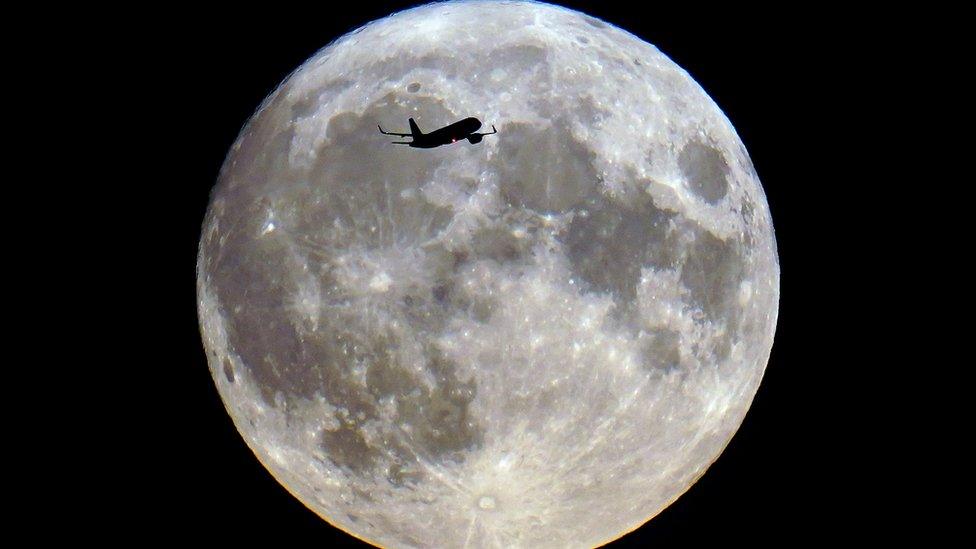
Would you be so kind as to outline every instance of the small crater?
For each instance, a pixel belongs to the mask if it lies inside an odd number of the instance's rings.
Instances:
[[[642,66],[642,64],[640,60],[634,57],[633,62],[636,66]]]
[[[583,44],[587,44],[589,43],[589,39],[587,37],[583,36],[576,36],[576,39],[579,43]]]
[[[415,93],[419,91],[421,88],[421,84],[417,82],[412,82],[414,83],[409,84],[407,88],[407,91],[411,93]]]
[[[496,506],[496,502],[495,498],[491,496],[486,495],[479,498],[478,503],[478,507],[483,510],[493,510]]]
[[[232,364],[229,359],[225,358],[223,362],[223,371],[225,376],[229,383],[235,383],[235,376]]]

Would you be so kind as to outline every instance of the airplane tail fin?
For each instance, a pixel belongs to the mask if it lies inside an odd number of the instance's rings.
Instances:
[[[413,118],[409,118],[409,124],[411,132],[413,137],[417,137],[423,135],[423,133]]]

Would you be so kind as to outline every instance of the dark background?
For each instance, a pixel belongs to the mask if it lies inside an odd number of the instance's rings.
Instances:
[[[851,257],[871,255],[871,243],[852,230],[863,222],[853,191],[838,200],[832,195],[854,171],[846,154],[869,128],[857,111],[868,99],[857,83],[875,68],[870,44],[858,45],[852,38],[866,23],[840,11],[801,7],[788,13],[699,6],[636,11],[632,2],[561,2],[620,27],[653,44],[691,74],[725,112],[745,144],[763,184],[772,211],[782,270],[780,317],[767,373],[746,420],[723,454],[690,490],[648,524],[610,545],[614,547],[718,543],[786,544],[872,537],[865,514],[879,494],[866,478],[875,466],[857,450],[873,428],[843,411],[852,394],[852,372],[876,368],[858,353],[874,340],[849,337],[860,322],[861,301],[856,290],[872,284],[860,273],[836,268]],[[414,3],[361,1],[339,8],[310,9],[287,5],[209,13],[160,11],[145,13],[116,46],[146,60],[137,85],[122,86],[120,101],[140,106],[131,116],[131,125],[151,124],[156,138],[136,160],[160,179],[157,185],[134,185],[126,199],[150,212],[141,220],[152,256],[138,276],[148,281],[140,294],[166,337],[158,342],[135,341],[154,368],[136,361],[137,412],[116,420],[129,433],[137,423],[135,471],[124,479],[114,505],[100,510],[108,525],[117,514],[143,538],[166,540],[290,543],[308,541],[328,548],[365,546],[320,519],[284,490],[258,462],[235,429],[210,378],[196,320],[195,262],[201,222],[223,158],[249,116],[278,83],[312,54],[342,34]]]

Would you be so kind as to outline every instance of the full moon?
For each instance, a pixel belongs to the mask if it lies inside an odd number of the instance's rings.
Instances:
[[[770,211],[756,172],[730,121],[688,74],[652,45],[603,21],[558,6],[522,1],[471,1],[433,4],[407,10],[349,33],[310,58],[268,97],[241,132],[224,162],[203,226],[197,267],[199,317],[210,370],[231,418],[254,454],[283,486],[322,518],[368,543],[389,547],[592,547],[610,542],[652,518],[689,488],[716,459],[741,423],[759,386],[771,350],[778,309],[779,269]],[[426,150],[393,144],[376,129],[408,133],[409,117],[427,132],[472,116],[498,133]]]

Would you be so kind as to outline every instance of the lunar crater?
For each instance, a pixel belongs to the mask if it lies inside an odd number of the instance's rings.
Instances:
[[[698,141],[690,141],[681,150],[678,157],[678,163],[681,170],[687,179],[690,187],[693,192],[708,203],[713,205],[726,196],[729,187],[728,178],[729,170],[727,162],[720,151]]]

